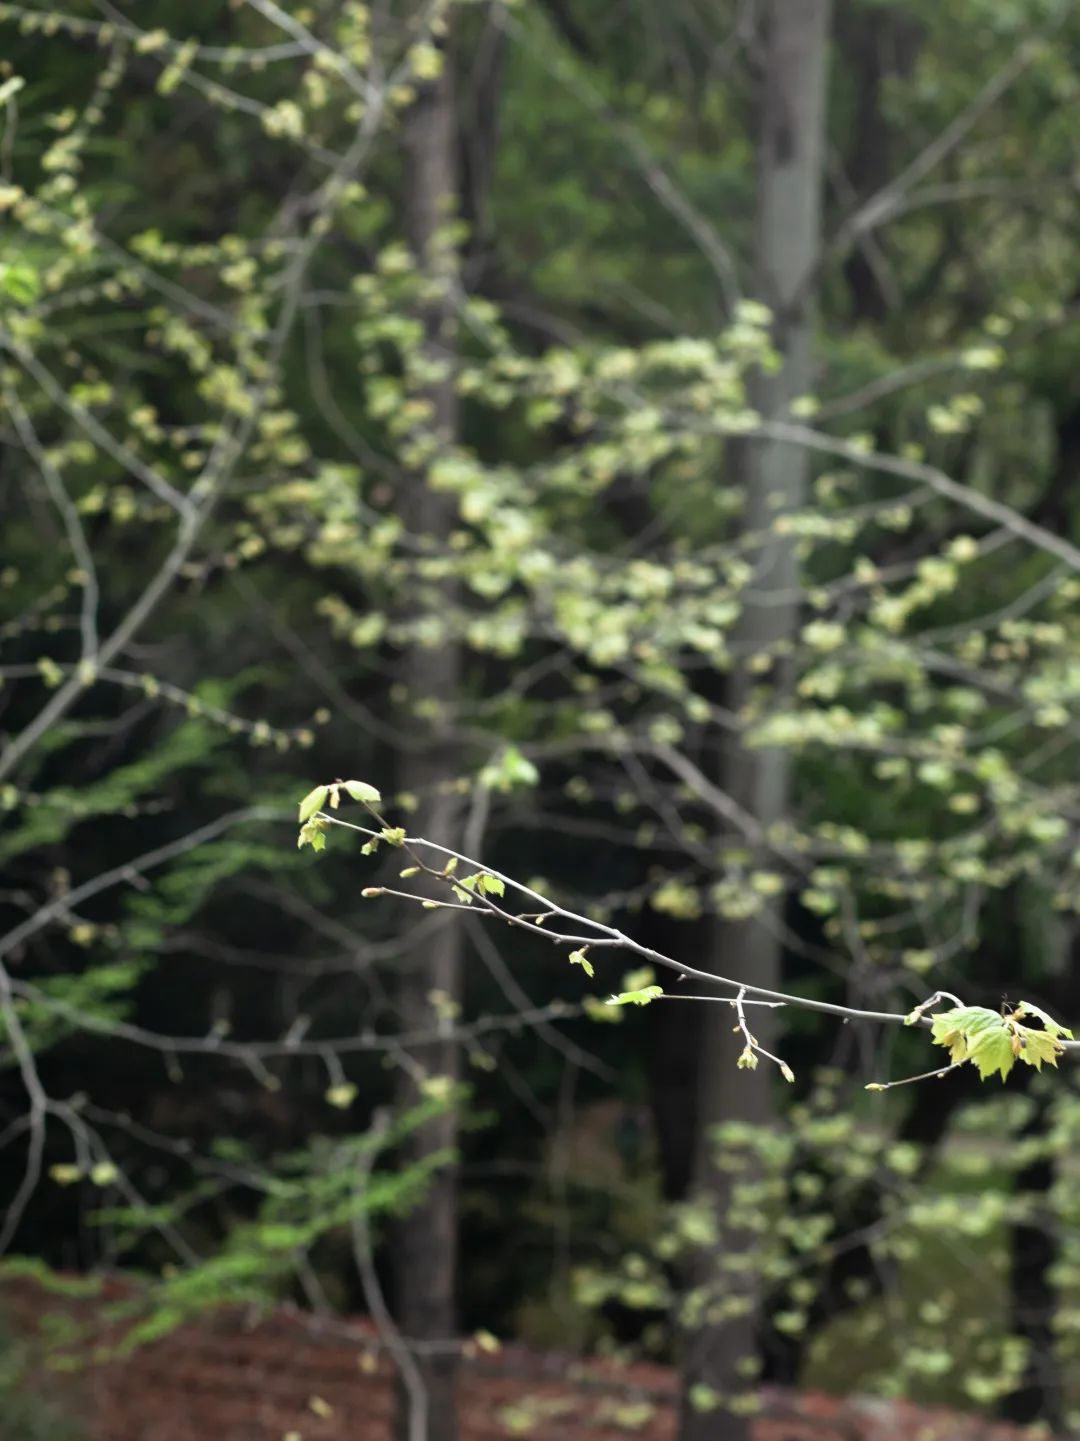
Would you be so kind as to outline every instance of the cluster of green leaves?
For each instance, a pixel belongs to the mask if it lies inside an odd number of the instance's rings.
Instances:
[[[1004,1081],[1018,1060],[1040,1071],[1044,1062],[1055,1067],[1064,1049],[1061,1038],[1072,1040],[1072,1031],[1057,1022],[1039,1007],[1022,1001],[1011,1011],[998,1013],[982,1007],[963,1007],[934,1015],[932,1022],[933,1041],[945,1048],[954,1064],[972,1063],[983,1079],[998,1073]],[[1023,1023],[1027,1016],[1042,1022],[1038,1029]]]
[[[993,1406],[1017,1384],[1030,1350],[1012,1329],[1003,1243],[1010,1226],[1051,1209],[1055,1223],[1067,1229],[1075,1207],[1066,1183],[1048,1195],[1025,1189],[1022,1177],[1036,1155],[1069,1156],[1077,1115],[1075,1096],[1058,1093],[1045,1134],[1022,1141],[1032,1104],[1020,1098],[969,1106],[959,1113],[940,1159],[911,1142],[896,1142],[874,1113],[834,1109],[844,1082],[839,1072],[821,1071],[807,1100],[797,1103],[780,1127],[765,1130],[729,1122],[713,1139],[731,1190],[728,1212],[720,1217],[702,1202],[667,1207],[655,1196],[650,1221],[612,1265],[582,1260],[573,1273],[576,1303],[602,1334],[613,1303],[643,1316],[643,1333],[662,1351],[667,1339],[655,1318],[673,1312],[685,1326],[738,1317],[761,1291],[768,1323],[778,1338],[806,1346],[805,1383],[843,1391],[855,1372],[864,1390],[960,1407]],[[741,1243],[709,1284],[683,1293],[676,1282],[697,1252],[716,1246],[722,1229]],[[1057,1331],[1063,1356],[1073,1355],[1078,1272],[1071,1254],[1059,1267],[1063,1303]],[[867,1265],[849,1270],[843,1296],[822,1314],[817,1309],[831,1266],[865,1243]],[[757,1406],[758,1365],[750,1357],[745,1368],[746,1390],[733,1395],[698,1394],[696,1405],[744,1412]],[[868,1233],[852,1222],[875,1195],[882,1219]],[[1067,1383],[1069,1407],[1080,1405],[1072,1380]],[[889,1276],[886,1292],[876,1281]]]

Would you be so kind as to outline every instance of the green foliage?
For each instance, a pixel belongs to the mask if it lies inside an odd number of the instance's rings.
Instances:
[[[78,1420],[74,1402],[65,1405],[54,1395],[44,1393],[31,1368],[31,1349],[23,1339],[9,1333],[0,1333],[0,1436],[3,1441],[78,1441],[86,1432]]]
[[[658,928],[676,958],[713,965],[714,936],[785,918],[799,995],[905,1010],[938,984],[981,1003],[1008,986],[1060,1010],[1080,851],[1075,792],[1080,584],[1060,550],[1073,534],[1076,331],[1063,298],[1077,293],[1073,116],[1080,29],[1068,13],[1048,44],[1024,41],[1056,15],[1044,4],[855,4],[834,36],[830,154],[858,193],[833,196],[820,282],[819,394],[794,399],[790,428],[815,453],[810,500],[747,530],[741,466],[756,438],[762,381],[777,371],[773,313],[743,291],[754,258],[754,170],[739,6],[675,7],[649,41],[596,6],[507,9],[498,103],[460,106],[473,233],[450,217],[425,268],[410,252],[401,126],[440,64],[437,37],[372,22],[362,5],[331,6],[303,44],[256,8],[166,3],[147,21],[0,4],[12,74],[0,82],[0,377],[7,457],[0,609],[3,925],[13,992],[0,1024],[5,1069],[26,1037],[48,1086],[70,1094],[69,1062],[132,1107],[126,1124],[60,1098],[48,1118],[51,1204],[88,1195],[119,1253],[156,1269],[196,1252],[132,1324],[143,1340],[230,1296],[268,1302],[344,1234],[358,1212],[347,1178],[371,1159],[356,1136],[327,1136],[298,1153],[283,1138],[354,1126],[394,1091],[393,986],[412,935],[396,910],[397,876],[431,909],[456,902],[501,940],[522,994],[577,1000],[581,979],[536,942],[545,912],[508,931],[518,875],[586,918]],[[872,1122],[846,1092],[837,1119],[799,1111],[804,1134],[730,1141],[734,1208],[781,1336],[805,1337],[814,1301],[802,1284],[850,1245],[835,1214],[867,1178],[888,1177],[873,1260],[918,1277],[896,1333],[872,1301],[860,1310],[867,1369],[878,1389],[917,1388],[994,1405],[1023,1361],[1001,1321],[933,1292],[932,1275],[963,1239],[1001,1259],[1007,1227],[1026,1215],[1012,1172],[1033,1148],[1007,1117],[1008,1157],[973,1202],[962,1169],[896,1143],[911,1088],[876,1099]],[[977,1003],[933,1016],[932,1040],[984,1078],[1055,1066],[1071,1033],[1027,1001],[999,1013]],[[493,1031],[474,1055],[483,1107],[506,1115],[514,1163],[535,1168],[540,1143],[519,1117],[563,1112],[558,1053]],[[717,1220],[684,1210],[651,1246],[623,1235],[588,1297],[649,1310],[677,1306],[665,1265],[717,1237]],[[610,1000],[585,997],[586,1035],[627,1095],[646,1085],[635,1007],[662,997],[651,972],[633,971]],[[773,760],[794,778],[788,815],[761,837],[721,782],[717,756],[735,751],[751,776]],[[481,827],[486,863],[463,875],[411,842],[437,797]],[[747,655],[739,634],[791,546],[801,607],[792,631]],[[378,774],[388,796],[357,779],[321,783],[299,802],[298,857],[272,830],[301,786],[280,758],[317,745],[319,774]],[[355,849],[326,846],[343,795],[360,805],[369,907],[354,913]],[[428,1165],[372,1183],[371,1215],[386,1216],[422,1193]],[[938,168],[892,198],[876,161],[896,171],[956,133]],[[832,1034],[791,1005],[776,1015],[783,1040],[823,1055]],[[1074,1227],[1063,1225],[1061,1348],[1076,1330]],[[470,972],[469,1001],[485,1026],[511,1001]],[[470,16],[452,18],[467,75],[483,70]],[[875,193],[890,202],[849,241],[843,217]],[[208,1171],[193,1179],[175,1147],[197,1129]],[[214,831],[231,805],[262,808],[242,832]],[[573,941],[568,962],[592,978],[597,951]],[[425,1076],[432,1106],[456,1101],[446,1076]],[[1054,1121],[1054,1165],[1067,1156],[1065,1097]],[[898,1073],[926,1039],[914,1027],[897,1044]],[[1025,60],[988,110],[980,87]],[[448,436],[431,398],[444,387],[457,422]],[[432,1025],[473,1024],[450,997]],[[518,1214],[476,1188],[480,1216]],[[438,694],[439,663],[455,658],[454,694]],[[77,888],[109,874],[116,883],[68,905]],[[581,1229],[606,1237],[591,1199]],[[98,651],[135,616],[109,661]],[[373,106],[372,75],[395,79]],[[566,1234],[549,1208],[538,1231]],[[447,322],[433,351],[428,315]],[[958,64],[955,35],[977,38]]]
[[[27,306],[37,300],[40,292],[40,281],[37,272],[27,265],[15,263],[2,263],[0,267],[0,293],[18,305]]]
[[[650,985],[641,988],[628,991],[609,997],[607,1004],[616,1006],[627,1005],[643,1005],[647,1004],[663,995],[662,987],[655,985]]]
[[[36,1053],[42,1053],[65,1037],[99,1028],[107,1034],[112,1023],[126,1019],[130,1015],[133,989],[146,969],[146,962],[125,961],[110,964],[100,963],[80,974],[64,974],[43,978],[38,982],[24,985],[19,1001],[14,1005],[14,1015]],[[0,1037],[7,1043],[0,1057],[0,1063],[6,1068],[16,1064],[16,1052],[10,1044],[11,1016],[0,1016]],[[95,938],[91,935],[85,938],[75,936],[76,943],[92,944]]]
[[[822,1071],[809,1100],[797,1101],[783,1123],[767,1130],[729,1123],[714,1136],[717,1157],[729,1185],[720,1210],[706,1200],[666,1208],[651,1218],[645,1244],[630,1244],[618,1262],[576,1271],[575,1301],[593,1318],[612,1303],[653,1314],[671,1309],[688,1325],[703,1315],[736,1316],[745,1297],[762,1288],[765,1313],[778,1335],[809,1342],[803,1384],[842,1390],[856,1373],[862,1390],[960,1407],[993,1405],[1015,1385],[1025,1362],[1025,1344],[1010,1331],[1006,1272],[1001,1247],[1009,1226],[1049,1201],[1060,1224],[1067,1227],[1075,1206],[1067,1184],[1047,1195],[1025,1190],[1023,1175],[1034,1154],[1066,1154],[1075,1131],[1075,1098],[1059,1092],[1046,1136],[1034,1143],[1020,1139],[1030,1111],[1024,1103],[980,1101],[959,1114],[937,1159],[917,1145],[896,1143],[874,1113],[836,1109],[838,1076]],[[814,1311],[835,1258],[859,1243],[860,1232],[846,1230],[851,1202],[864,1207],[870,1194],[880,1200],[882,1222],[868,1238],[870,1265],[864,1275],[852,1274],[850,1303],[824,1324]],[[733,1235],[738,1239],[737,1261],[681,1297],[672,1293],[671,1278],[703,1248],[711,1251]],[[1078,1275],[1073,1258],[1061,1267],[1061,1283],[1071,1297]],[[745,1404],[753,1404],[754,1367],[747,1367]],[[871,1280],[877,1271],[891,1276],[884,1294]],[[1072,1355],[1075,1338],[1062,1332],[1063,1355]],[[734,1397],[713,1395],[709,1403],[728,1407]]]
[[[377,807],[381,805],[382,799],[378,790],[373,786],[364,782],[351,780],[341,783],[352,799],[371,807]]]
[[[482,768],[477,777],[478,785],[507,794],[517,786],[534,787],[538,784],[540,776],[537,767],[513,744],[502,749],[495,759]]]
[[[1040,1070],[1044,1062],[1056,1067],[1059,1056],[1063,1053],[1062,1037],[1072,1040],[1072,1032],[1055,1021],[1043,1009],[1023,1001],[1010,1013],[997,1013],[982,1007],[958,1008],[933,1016],[932,1031],[934,1042],[946,1048],[954,1065],[970,1061],[984,1080],[995,1073],[1005,1080],[1018,1060]],[[1042,1021],[1042,1027],[1038,1030],[1021,1023],[1026,1015]]]
[[[299,819],[302,824],[307,821],[318,811],[323,807],[329,793],[329,787],[324,785],[316,788],[309,793],[299,804]]]
[[[591,978],[595,975],[595,970],[592,962],[588,960],[585,948],[580,948],[571,952],[568,958],[571,965],[579,965],[586,975]]]
[[[0,859],[10,862],[23,854],[57,844],[78,828],[86,824],[88,843],[92,844],[92,823],[106,816],[138,817],[139,806],[160,796],[167,780],[186,771],[203,772],[212,764],[215,751],[223,738],[211,727],[200,721],[188,721],[176,727],[146,754],[127,764],[115,765],[101,780],[77,787],[56,785],[43,794],[16,790],[13,799],[14,823],[0,839]]]

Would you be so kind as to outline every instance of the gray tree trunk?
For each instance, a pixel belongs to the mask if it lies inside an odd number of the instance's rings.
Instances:
[[[409,1213],[395,1230],[393,1257],[396,1321],[405,1338],[417,1344],[415,1358],[420,1386],[399,1383],[396,1434],[398,1441],[457,1441],[456,1390],[457,1175],[453,1164],[439,1167],[424,1201]],[[417,796],[421,805],[409,823],[412,831],[440,844],[458,844],[457,800],[445,788],[458,765],[439,707],[453,704],[460,694],[461,648],[451,641],[436,649],[417,649],[404,657],[402,677],[411,699],[435,702],[436,719],[412,722],[423,749],[407,752],[400,774],[401,788]],[[404,130],[409,239],[421,267],[432,275],[440,267],[436,234],[452,216],[457,194],[456,149],[451,63],[447,54],[442,74],[419,94]],[[405,1032],[435,1032],[446,1013],[432,998],[441,996],[456,1004],[461,992],[462,933],[453,914],[445,911],[441,927],[403,960],[397,995],[401,1027]],[[406,486],[402,505],[411,536],[425,538],[436,551],[443,547],[456,518],[452,498],[431,491],[418,476]],[[422,1077],[459,1078],[458,1046],[440,1041],[412,1051],[409,1067],[401,1069],[398,1101],[404,1109],[418,1103]],[[415,1162],[457,1146],[457,1118],[452,1108],[424,1125],[406,1145],[404,1160]],[[426,394],[433,408],[432,426],[442,442],[452,443],[458,429],[457,404],[452,380],[434,384]],[[453,316],[450,306],[434,302],[424,316],[428,350],[445,357],[454,351]]]
[[[784,363],[780,373],[761,379],[756,405],[766,418],[783,416],[791,401],[813,389],[813,287],[807,283],[820,255],[825,139],[825,100],[830,0],[767,0],[763,6],[761,98],[758,143],[757,290],[775,316],[774,339]],[[726,1403],[752,1389],[757,1359],[757,1290],[753,1270],[738,1270],[738,1263],[755,1243],[754,1236],[726,1222],[734,1184],[753,1179],[753,1168],[734,1174],[718,1165],[712,1131],[726,1121],[739,1121],[761,1130],[771,1123],[774,1068],[764,1060],[753,1072],[735,1067],[744,1040],[732,1030],[736,1019],[728,1006],[707,1006],[698,1073],[696,1190],[714,1205],[720,1224],[720,1245],[697,1259],[684,1362],[680,1441],[743,1441],[749,1423]],[[800,619],[798,562],[792,542],[774,534],[758,552],[753,591],[780,593],[773,604],[748,604],[732,638],[735,655],[745,658],[768,652],[796,635]],[[745,530],[768,533],[777,513],[802,507],[807,496],[808,456],[794,447],[758,441],[746,450]],[[721,764],[721,782],[766,832],[787,817],[790,799],[790,758],[784,751],[748,752],[732,742]],[[717,923],[714,963],[717,973],[779,989],[782,946],[776,935],[784,904],[779,898],[751,921]],[[740,711],[749,697],[753,677],[738,666],[732,678],[731,708]],[[747,1011],[753,1033],[771,1051],[771,1012],[757,1008]],[[782,660],[774,665],[768,684],[779,701],[790,683]]]

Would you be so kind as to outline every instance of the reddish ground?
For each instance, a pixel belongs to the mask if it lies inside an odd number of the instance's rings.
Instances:
[[[390,1441],[391,1390],[389,1365],[378,1357],[372,1326],[364,1320],[321,1322],[305,1313],[285,1308],[256,1322],[238,1312],[221,1314],[183,1327],[128,1357],[72,1374],[42,1375],[42,1384],[80,1412],[88,1434],[103,1441]],[[535,1441],[674,1441],[674,1375],[664,1367],[576,1361],[508,1347],[493,1355],[480,1354],[466,1362],[461,1395],[461,1441],[496,1441],[523,1436]],[[965,1416],[865,1398],[839,1399],[815,1393],[768,1392],[754,1426],[754,1441],[1018,1441],[1029,1433]],[[84,1316],[95,1303],[60,1301],[23,1282],[4,1285],[3,1314],[23,1334],[33,1334],[42,1313],[59,1310]]]

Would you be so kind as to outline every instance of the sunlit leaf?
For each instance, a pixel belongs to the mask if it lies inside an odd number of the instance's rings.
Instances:
[[[305,822],[322,809],[329,793],[329,786],[321,785],[308,793],[299,804],[299,819],[301,823]]]
[[[367,783],[355,780],[347,780],[341,783],[343,787],[352,799],[370,806],[379,806],[383,802],[379,790]]]
[[[624,992],[610,997],[606,1003],[610,1006],[637,1005],[646,1005],[665,994],[659,985],[652,985],[637,990]]]

